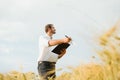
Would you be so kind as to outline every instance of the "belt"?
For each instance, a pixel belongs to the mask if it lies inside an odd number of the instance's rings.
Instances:
[[[52,62],[46,61],[38,61],[38,64],[45,63],[56,64],[56,62]]]

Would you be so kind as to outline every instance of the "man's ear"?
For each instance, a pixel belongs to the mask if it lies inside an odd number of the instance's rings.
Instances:
[[[48,28],[48,31],[51,31],[51,28]]]

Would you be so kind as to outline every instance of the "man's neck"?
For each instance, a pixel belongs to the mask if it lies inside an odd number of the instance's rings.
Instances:
[[[48,36],[52,38],[53,34],[51,33],[47,33]]]

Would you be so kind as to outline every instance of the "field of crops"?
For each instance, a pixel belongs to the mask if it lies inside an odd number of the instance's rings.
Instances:
[[[98,63],[92,63],[81,65],[77,66],[79,67],[73,68],[72,68],[70,73],[66,73],[60,74],[62,75],[58,77],[57,80],[120,80],[120,34],[119,36],[120,32],[120,25],[119,23],[117,24],[113,27],[100,37],[99,41],[100,43],[100,45],[102,49],[98,50],[98,52],[97,53],[100,58],[100,59],[102,62],[102,64]]]
[[[85,64],[81,64],[78,66],[74,68],[70,67],[71,72],[65,72],[63,73],[59,76],[58,76],[56,80],[120,80],[120,34],[119,36],[120,30],[120,25],[116,24],[118,25],[116,25],[111,29],[100,37],[100,45],[102,48],[99,52],[98,50],[98,54],[100,58],[100,59],[103,63],[102,64],[98,63],[91,63]],[[9,72],[5,74],[0,74],[0,80],[39,80],[39,76],[32,72],[25,73],[21,73],[16,71],[12,71],[10,72]]]

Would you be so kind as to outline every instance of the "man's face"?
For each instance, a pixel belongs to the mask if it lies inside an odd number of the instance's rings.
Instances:
[[[55,34],[56,32],[55,26],[54,28],[53,26],[50,30],[52,34]]]

